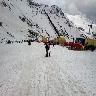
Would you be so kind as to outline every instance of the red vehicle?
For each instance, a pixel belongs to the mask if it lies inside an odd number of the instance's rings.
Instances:
[[[69,42],[65,42],[64,45],[65,46],[69,48],[69,49],[78,50],[83,50],[83,45],[79,43]]]

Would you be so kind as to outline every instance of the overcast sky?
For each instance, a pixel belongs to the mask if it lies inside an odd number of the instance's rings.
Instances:
[[[87,16],[89,18],[95,22],[96,22],[96,0],[34,0],[39,2],[42,3],[52,5],[57,5],[62,8],[65,12],[72,14],[83,14]]]

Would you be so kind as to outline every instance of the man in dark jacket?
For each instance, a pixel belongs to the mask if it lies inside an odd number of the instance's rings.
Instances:
[[[28,45],[31,45],[31,40],[28,40]]]
[[[46,52],[46,56],[47,58],[49,53],[48,52],[50,48],[50,47],[49,43],[46,43],[45,46]]]

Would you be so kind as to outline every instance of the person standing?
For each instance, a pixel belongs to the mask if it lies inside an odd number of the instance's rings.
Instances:
[[[28,45],[31,45],[31,40],[28,40]]]
[[[50,56],[48,50],[49,52],[50,47],[50,44],[49,43],[45,43],[46,55],[46,57]]]

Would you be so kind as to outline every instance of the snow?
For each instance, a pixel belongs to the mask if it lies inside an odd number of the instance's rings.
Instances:
[[[88,51],[76,51],[68,50],[67,48],[56,45],[55,47],[51,46],[51,57],[45,57],[45,48],[43,43],[39,43],[33,42],[29,47],[27,43],[18,44],[16,43],[10,45],[6,44],[0,44],[0,91],[0,96],[96,96],[96,63],[95,59],[96,55],[96,51],[92,52]]]
[[[93,24],[94,23],[85,16],[81,15],[71,15],[66,13],[66,14],[69,19],[70,20],[78,27],[83,27],[81,28],[85,29],[84,34],[90,38],[93,38],[92,32],[96,33],[96,24],[95,23]],[[88,34],[89,32],[89,26],[87,25],[91,25],[92,23],[92,29],[90,29],[90,34]]]
[[[71,22],[67,19],[65,19],[61,17],[61,18],[57,16],[54,14],[55,15],[51,15],[51,18],[53,22],[57,28],[57,29],[61,30],[59,29],[63,29],[64,30],[63,33],[66,29],[67,34],[68,33],[70,39],[72,35],[73,36],[75,37],[73,38],[80,37],[81,31],[78,31],[72,22]],[[72,24],[72,27],[69,27],[67,23],[66,25],[66,23],[68,20],[71,26]],[[55,19],[54,20],[54,18],[55,18]],[[61,25],[61,28],[60,27]]]
[[[41,36],[46,36],[50,35],[51,39],[55,37],[56,35],[54,29],[50,24],[49,20],[45,14],[41,14],[42,9],[45,9],[52,21],[61,34],[62,33],[61,31],[65,32],[66,29],[66,33],[67,32],[70,38],[72,34],[72,36],[75,37],[79,37],[82,32],[78,31],[77,29],[72,22],[68,20],[69,19],[65,16],[61,17],[60,13],[52,14],[55,12],[57,7],[55,6],[52,10],[52,8],[48,6],[45,8],[45,4],[39,7],[34,5],[33,7],[28,6],[28,4],[27,0],[3,0],[5,1],[7,5],[9,5],[11,9],[9,11],[9,6],[5,7],[1,4],[1,0],[0,3],[0,15],[0,22],[2,22],[2,26],[0,26],[0,79],[0,96],[96,96],[96,63],[95,59],[96,55],[96,51],[92,52],[88,51],[76,51],[68,50],[67,48],[56,45],[55,47],[51,46],[51,57],[46,58],[45,55],[45,48],[43,43],[39,43],[33,42],[31,46],[28,46],[28,44],[23,42],[23,43],[18,44],[15,42],[11,44],[6,44],[6,40],[17,41],[28,40],[28,30],[32,30],[37,33]],[[35,26],[28,26],[28,22],[24,22],[20,20],[19,16],[23,17],[24,16],[25,16],[27,21],[28,20]],[[73,27],[69,27],[67,23],[69,22]],[[49,13],[49,11],[52,11],[53,13]],[[36,25],[38,25],[38,28],[36,28]],[[67,38],[68,42],[70,39]]]
[[[0,41],[5,42],[8,40],[16,41],[17,40],[22,40],[20,41],[27,39],[31,39],[28,36],[28,30],[32,30],[32,31],[37,33],[41,36],[47,36],[48,38],[49,34],[51,38],[53,38],[57,35],[54,29],[50,23],[47,17],[44,13],[44,9],[45,10],[51,19],[53,23],[59,32],[59,33],[63,33],[63,35],[69,36],[69,39],[71,36],[76,37],[80,37],[80,33],[81,34],[83,33],[77,29],[72,22],[70,22],[68,18],[64,15],[64,16],[60,14],[62,11],[61,9],[56,6],[51,7],[49,6],[45,7],[44,3],[43,5],[42,3],[39,7],[34,5],[30,6],[29,5],[27,0],[9,0],[11,1],[5,0],[6,5],[8,6],[4,7],[0,1],[0,13],[3,13],[1,14],[0,15],[0,22],[2,22],[2,26],[0,28]],[[8,32],[14,36],[14,38],[5,33],[7,33]],[[25,20],[24,22],[19,18],[25,18]],[[32,25],[33,26],[29,26],[28,23],[29,21]],[[57,12],[56,10],[57,9],[61,12]],[[73,27],[69,27],[68,25],[69,24]],[[54,13],[49,13],[52,12]],[[2,40],[3,39],[5,40]]]

